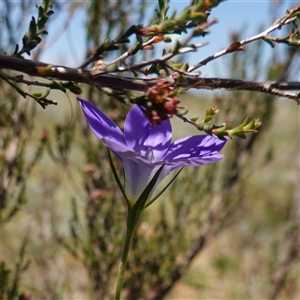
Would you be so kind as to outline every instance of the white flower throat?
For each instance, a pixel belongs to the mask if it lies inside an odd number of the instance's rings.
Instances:
[[[145,156],[149,161],[153,161],[153,151],[150,149],[149,148],[146,152]]]

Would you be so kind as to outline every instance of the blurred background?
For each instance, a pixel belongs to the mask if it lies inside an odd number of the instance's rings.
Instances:
[[[206,109],[214,105],[221,109],[215,122],[239,124],[248,116],[262,120],[263,126],[257,135],[248,135],[246,140],[236,138],[228,143],[222,152],[225,156],[219,163],[199,168],[186,168],[163,196],[145,211],[134,242],[125,279],[124,298],[134,299],[300,299],[299,235],[299,109],[293,101],[253,92],[215,92],[193,91],[180,97],[181,104],[189,107],[189,117],[204,117]],[[24,99],[1,80],[1,170],[2,174],[1,195],[1,293],[4,299],[112,299],[125,225],[125,204],[110,171],[106,150],[90,131],[80,110],[74,95],[51,91],[51,99],[57,100],[58,106],[41,107],[31,99]],[[129,1],[54,2],[54,14],[48,28],[49,34],[41,46],[32,52],[32,59],[73,67],[80,65],[107,36],[113,39],[133,24],[148,24],[154,18],[156,2]],[[181,57],[181,61],[193,64],[223,49],[233,42],[261,32],[285,13],[286,9],[296,5],[293,1],[245,2],[226,1],[211,11],[211,17],[219,18],[219,24],[210,28],[211,33],[202,39],[211,43],[194,54]],[[273,49],[261,41],[245,46],[245,52],[235,52],[216,61],[201,69],[203,76],[256,80],[299,80],[299,53],[280,44]],[[13,53],[16,42],[20,44],[32,15],[37,15],[34,1],[3,1],[1,11],[1,52]],[[84,93],[81,98],[87,99],[103,110],[121,127],[129,107],[88,86],[82,86]],[[173,139],[199,134],[197,130],[173,117]],[[131,59],[142,60],[161,54],[162,46]],[[189,1],[170,1],[170,12],[176,9],[180,12]],[[35,92],[44,91],[40,87],[21,87]],[[115,165],[121,173],[121,165],[115,157]],[[118,56],[127,49],[121,48]]]

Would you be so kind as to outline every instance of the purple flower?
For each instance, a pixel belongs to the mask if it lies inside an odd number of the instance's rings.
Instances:
[[[218,153],[225,146],[226,140],[221,140],[209,135],[200,135],[187,137],[171,143],[172,135],[171,124],[169,120],[165,120],[160,124],[153,127],[139,106],[134,106],[128,114],[124,126],[124,134],[120,128],[103,113],[87,101],[78,98],[83,111],[90,126],[98,138],[117,155],[123,166],[125,173],[125,191],[130,201],[136,201],[149,183],[160,167],[164,165],[155,186],[152,191],[149,197],[153,194],[157,186],[172,170],[186,166],[199,166],[215,162],[219,160],[224,156]]]

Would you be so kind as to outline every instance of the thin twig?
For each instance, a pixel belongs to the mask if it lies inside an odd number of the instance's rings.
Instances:
[[[261,33],[249,38],[247,38],[239,42],[240,46],[253,42],[253,41],[265,38],[268,34],[284,25],[285,25],[294,21],[298,18],[294,17],[289,19],[284,20],[284,23],[280,22],[277,23],[273,25]],[[208,57],[197,64],[193,66],[190,67],[188,71],[191,72],[205,65],[209,62],[227,54],[231,52],[228,51],[228,46],[227,48],[215,54]]]
[[[2,73],[0,70],[1,76],[5,75],[6,78],[17,83],[22,83],[27,85],[30,86],[35,85],[33,86],[49,87],[49,83],[44,82],[34,81],[25,80],[22,75],[18,76],[11,76],[5,73]]]
[[[44,109],[46,105],[57,105],[57,102],[52,100],[47,99],[38,97],[24,91],[18,87],[18,86],[11,82],[9,78],[6,78],[9,76],[0,70],[0,78],[1,78],[14,88],[22,97],[26,98],[27,96],[33,99],[39,103]]]

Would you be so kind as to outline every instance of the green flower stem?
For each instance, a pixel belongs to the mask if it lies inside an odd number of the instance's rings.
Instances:
[[[130,202],[127,197],[124,190],[127,207],[127,213],[126,232],[122,250],[121,259],[119,266],[117,278],[116,291],[115,296],[115,300],[119,300],[120,298],[123,285],[125,269],[128,256],[132,242],[133,237],[137,228],[139,222],[141,218],[142,213],[145,208],[146,202],[151,192],[154,187],[161,172],[164,166],[163,164],[159,169],[149,183],[145,189],[135,203]]]
[[[133,237],[137,228],[140,219],[143,211],[144,210],[136,209],[136,207],[132,207],[128,206],[127,216],[127,220],[126,233],[123,244],[121,259],[119,266],[117,278],[116,290],[115,295],[115,300],[119,300],[120,298],[123,285],[124,277],[125,270],[129,252],[131,247]]]

